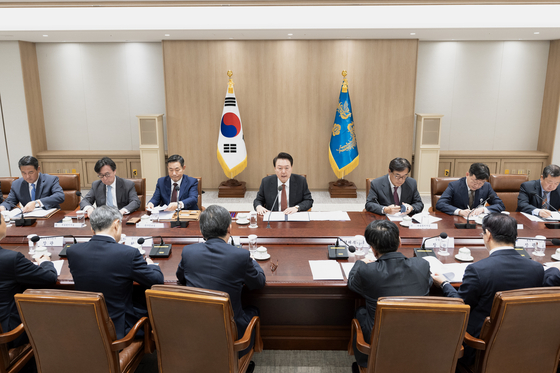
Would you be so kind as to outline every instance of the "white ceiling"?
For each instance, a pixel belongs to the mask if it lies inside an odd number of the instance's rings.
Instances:
[[[169,40],[251,40],[366,39],[471,40],[549,40],[560,39],[560,4],[547,5],[493,5],[355,6],[234,6],[178,7],[94,7],[0,8],[0,41],[19,40],[34,42],[139,42]]]

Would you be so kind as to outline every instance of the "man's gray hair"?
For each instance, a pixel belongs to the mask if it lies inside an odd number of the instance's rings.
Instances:
[[[103,205],[96,208],[90,215],[90,223],[93,230],[95,232],[103,231],[109,228],[113,222],[113,221],[117,220],[122,221],[122,216],[118,209],[112,206]]]
[[[225,237],[227,234],[227,230],[231,223],[231,216],[228,210],[221,206],[217,205],[212,205],[200,214],[200,230],[205,240],[212,238]]]

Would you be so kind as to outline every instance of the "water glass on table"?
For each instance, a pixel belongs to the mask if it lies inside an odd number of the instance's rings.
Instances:
[[[253,234],[248,236],[249,246],[249,251],[252,258],[254,258],[257,248],[257,240],[258,236]]]

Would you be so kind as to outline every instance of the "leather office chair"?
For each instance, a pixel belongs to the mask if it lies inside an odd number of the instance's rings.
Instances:
[[[453,177],[438,177],[434,178],[431,178],[431,195],[432,211],[436,212],[436,204],[447,187],[450,182],[454,181],[459,180],[459,178]]]
[[[17,328],[4,334],[0,325],[0,373],[15,373],[20,371],[27,363],[33,355],[33,351],[30,344],[28,343],[18,347],[9,349],[6,345],[14,340],[24,333],[24,327],[21,323]]]
[[[144,178],[135,178],[133,179],[125,179],[133,182],[135,187],[136,192],[140,201],[140,207],[136,210],[139,211],[145,211],[146,201],[146,179]]]
[[[184,372],[222,372],[241,373],[246,371],[254,352],[261,352],[263,347],[260,335],[260,321],[258,317],[253,317],[243,337],[237,341],[237,330],[228,294],[224,292],[182,286],[154,285],[151,289],[146,291],[147,304],[158,353],[159,372],[163,373]],[[254,345],[250,352],[239,359],[238,352],[247,348],[250,344],[251,334],[255,328],[255,334]]]
[[[360,368],[361,373],[381,373],[385,372],[396,373],[402,372],[431,373],[454,373],[458,360],[463,354],[462,342],[465,334],[470,311],[470,307],[457,298],[427,297],[383,297],[378,299],[374,328],[372,332],[371,344],[367,344],[364,340],[361,328],[356,318],[352,322],[352,339],[357,332],[357,347],[360,352],[369,355],[368,368]],[[348,350],[352,354],[352,341]]]
[[[517,208],[517,199],[519,194],[521,183],[528,181],[528,175],[491,174],[490,177],[489,182],[499,198],[503,201],[506,211],[514,212]]]
[[[19,177],[0,177],[0,188],[3,195],[4,200],[6,199],[11,189],[12,182],[18,178]]]
[[[65,198],[64,202],[60,206],[60,210],[74,210],[78,208],[80,203],[80,197],[75,193],[81,189],[80,178],[80,174],[76,173],[60,174],[54,173],[50,175],[57,176],[59,179],[59,183],[62,188],[64,192]]]
[[[366,199],[371,187],[371,182],[376,178],[366,178],[366,190],[365,188],[366,195]]]
[[[44,290],[28,289],[22,294],[15,294],[17,307],[34,352],[38,371],[40,373],[78,372],[82,373],[107,372],[115,373],[134,372],[146,350],[149,351],[149,344],[144,343],[150,333],[149,320],[145,317],[139,320],[132,329],[123,339],[117,340],[114,325],[109,317],[103,294],[97,293],[62,290]],[[135,333],[144,327],[145,339],[134,339]]]
[[[496,293],[490,315],[484,322],[481,330],[480,339],[474,338],[467,333],[465,340],[466,344],[478,350],[475,365],[467,369],[461,366],[462,372],[483,372],[487,373],[520,372],[530,372],[549,373],[556,372],[560,356],[560,324],[557,319],[560,312],[560,287],[522,289],[500,292]]]
[[[202,189],[202,177],[194,177],[198,182],[198,200],[197,204],[200,211],[204,211],[205,209],[202,205],[202,194],[204,193]]]

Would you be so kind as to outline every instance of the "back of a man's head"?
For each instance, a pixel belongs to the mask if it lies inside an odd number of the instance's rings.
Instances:
[[[90,222],[92,230],[96,233],[106,231],[110,227],[112,223],[116,220],[122,221],[122,215],[116,207],[104,205],[96,208],[90,215]]]
[[[207,209],[200,214],[200,230],[205,240],[213,238],[222,238],[226,236],[228,228],[231,223],[231,216],[228,210],[221,206],[216,205],[212,205],[205,208]]]
[[[491,233],[493,239],[496,244],[501,244],[510,246],[514,246],[517,236],[517,221],[513,217],[499,213],[493,213],[484,217],[482,224],[482,228],[483,232],[488,231]]]
[[[397,251],[400,243],[399,236],[399,231],[397,226],[393,222],[385,220],[375,220],[368,225],[364,233],[366,241],[371,247],[381,254]]]

